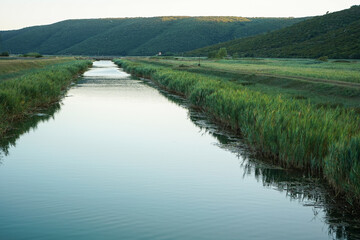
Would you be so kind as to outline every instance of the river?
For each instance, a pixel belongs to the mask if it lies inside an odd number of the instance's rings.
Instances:
[[[162,91],[147,80],[135,79],[108,61],[98,61],[67,93],[60,107],[49,115],[38,114],[42,121],[32,124],[2,150],[0,170],[0,239],[207,239],[297,239],[357,239],[359,231],[352,217],[345,218],[342,211],[328,205],[332,200],[321,180],[308,178],[299,173],[277,168],[257,159],[242,140],[217,127],[207,117],[188,106],[186,100]]]

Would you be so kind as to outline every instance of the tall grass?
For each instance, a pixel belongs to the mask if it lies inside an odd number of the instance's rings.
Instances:
[[[52,103],[58,101],[63,92],[77,74],[86,70],[91,63],[90,61],[71,61],[69,62],[48,66],[42,69],[24,75],[20,77],[0,82],[0,137],[3,137],[5,133],[13,127],[14,122],[19,121],[40,107],[47,107]]]
[[[169,89],[185,95],[191,103],[200,107],[233,129],[240,132],[259,150],[264,154],[276,160],[285,167],[304,169],[312,173],[323,174],[336,191],[344,193],[349,201],[359,203],[360,197],[360,116],[351,110],[341,108],[331,109],[319,108],[307,102],[283,98],[281,95],[269,95],[254,91],[246,87],[226,81],[222,81],[215,77],[175,70],[168,68],[126,60],[116,60],[115,62],[123,67],[125,71],[141,76],[149,78]]]
[[[20,71],[31,70],[37,69],[45,67],[49,65],[67,62],[75,60],[74,58],[66,57],[57,58],[52,58],[30,59],[12,59],[0,60],[0,76],[7,74],[15,73]]]

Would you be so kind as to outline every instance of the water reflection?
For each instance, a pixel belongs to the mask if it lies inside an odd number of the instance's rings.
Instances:
[[[22,135],[27,133],[32,130],[36,130],[39,123],[49,121],[47,120],[54,119],[54,117],[55,113],[59,111],[62,104],[58,103],[54,103],[47,109],[41,110],[37,113],[32,114],[29,118],[24,121],[19,122],[4,138],[0,138],[0,160],[1,162],[3,158],[9,154],[9,151],[10,147],[14,147],[16,146],[16,142]]]
[[[303,206],[312,207],[315,219],[319,214],[319,212],[323,212],[325,217],[325,221],[328,225],[328,233],[330,238],[335,239],[360,239],[360,213],[352,208],[351,205],[339,196],[335,196],[326,182],[322,179],[311,176],[307,176],[304,172],[292,170],[283,169],[272,164],[268,160],[263,158],[249,147],[241,137],[236,135],[215,123],[208,115],[191,106],[186,99],[170,93],[154,84],[154,83],[146,79],[142,79],[144,83],[158,89],[161,94],[177,105],[188,109],[188,118],[199,128],[201,132],[210,134],[218,140],[217,146],[238,156],[240,168],[243,170],[243,177],[253,177],[262,182],[263,186],[274,189],[280,192],[285,192],[290,201],[299,201]]]

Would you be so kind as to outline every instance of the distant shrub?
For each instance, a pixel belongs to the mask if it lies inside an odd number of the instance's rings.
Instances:
[[[322,56],[317,59],[317,60],[321,61],[326,62],[328,61],[328,57],[326,56]]]
[[[218,51],[210,51],[208,54],[208,58],[216,58],[217,52]]]
[[[39,53],[35,52],[29,52],[31,53],[27,53],[21,56],[26,57],[32,57],[39,58],[44,56]]]
[[[8,52],[2,52],[1,54],[0,52],[0,56],[6,57],[10,55],[9,54]]]
[[[218,51],[214,50],[216,51],[212,51],[208,53],[208,58],[215,58],[222,59],[226,57],[228,53],[227,52],[226,48],[220,48]]]
[[[227,52],[226,48],[220,48],[217,54],[217,58],[223,59],[223,58],[227,56]]]

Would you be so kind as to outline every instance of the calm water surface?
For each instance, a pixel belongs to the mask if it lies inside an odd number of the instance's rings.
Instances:
[[[349,232],[349,224],[341,224],[342,219],[333,220],[332,213],[326,206],[326,194],[322,195],[322,188],[309,188],[300,181],[303,177],[264,165],[252,158],[238,140],[226,135],[208,122],[205,117],[186,107],[186,101],[161,92],[145,81],[134,79],[119,69],[110,61],[97,62],[67,94],[62,103],[61,109],[20,137],[14,146],[9,148],[8,154],[2,154],[0,169],[0,239],[301,239],[329,239],[346,237]]]

